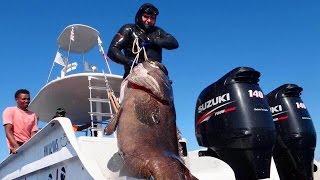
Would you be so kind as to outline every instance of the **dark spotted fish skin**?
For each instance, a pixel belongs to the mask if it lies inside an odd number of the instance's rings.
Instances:
[[[195,179],[183,163],[178,154],[178,145],[176,125],[176,115],[173,100],[171,83],[165,72],[156,65],[145,62],[141,64],[143,72],[139,72],[135,67],[133,71],[128,77],[129,84],[125,91],[124,99],[121,106],[122,110],[121,114],[119,115],[117,131],[118,146],[124,160],[124,169],[130,174],[136,177],[160,179],[176,180],[191,179]]]

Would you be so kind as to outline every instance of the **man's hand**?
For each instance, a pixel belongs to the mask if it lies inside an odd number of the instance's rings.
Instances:
[[[153,46],[154,44],[154,42],[152,40],[148,39],[146,40],[144,40],[141,44],[142,47],[148,48]]]
[[[139,44],[141,47],[145,47],[146,48],[150,47],[154,45],[154,43],[152,39],[152,38],[147,37],[146,34],[142,33],[138,35],[139,40]]]
[[[32,131],[31,133],[31,137],[32,137],[39,131]]]
[[[10,149],[13,154],[15,154],[17,149],[20,147],[16,140],[15,139],[13,133],[13,125],[11,124],[6,124],[4,125],[5,129],[6,136],[9,142],[13,147],[14,148]]]
[[[128,63],[126,65],[131,67],[134,61],[135,60],[129,59],[128,59],[126,63]]]
[[[12,148],[11,147],[11,152],[12,154],[16,154],[17,152],[17,150],[20,146],[18,144],[16,145]]]

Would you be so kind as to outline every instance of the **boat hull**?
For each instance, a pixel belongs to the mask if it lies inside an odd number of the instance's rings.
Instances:
[[[123,165],[122,159],[118,152],[117,141],[116,137],[93,137],[83,136],[77,137],[73,131],[71,123],[68,118],[59,117],[51,121],[31,139],[18,149],[18,153],[11,155],[0,164],[0,179],[6,180],[11,179],[57,179],[61,180],[66,179],[78,179],[82,180],[95,179],[135,179],[134,177],[130,177],[123,173],[127,171],[122,169]],[[198,157],[198,151],[188,152],[189,155],[184,158],[186,165],[195,176],[201,179],[220,179],[233,180],[235,179],[233,171],[227,164],[220,160],[212,157]]]

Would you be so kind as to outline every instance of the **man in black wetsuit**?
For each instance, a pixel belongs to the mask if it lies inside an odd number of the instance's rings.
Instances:
[[[110,45],[108,52],[108,56],[115,62],[123,65],[125,72],[123,78],[125,78],[130,73],[130,69],[136,55],[132,51],[133,44],[136,38],[138,39],[139,46],[145,48],[148,59],[152,61],[162,62],[162,47],[169,50],[178,48],[178,43],[176,39],[171,35],[155,25],[157,16],[159,13],[158,9],[152,4],[146,3],[141,6],[136,14],[135,19],[135,24],[127,24],[121,27],[117,34],[114,37]],[[143,62],[145,59],[143,53],[140,52],[138,62]]]

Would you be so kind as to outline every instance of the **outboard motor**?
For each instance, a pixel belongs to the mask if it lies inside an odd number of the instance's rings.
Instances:
[[[274,160],[277,168],[280,179],[287,180],[313,180],[313,167],[314,152],[316,145],[316,133],[310,116],[305,106],[300,97],[301,93],[303,89],[295,84],[284,84],[271,92],[267,95],[277,133],[276,142],[273,153]]]
[[[275,128],[272,120],[272,116],[266,99],[258,84],[260,73],[252,68],[246,67],[239,67],[228,73],[220,79],[203,90],[199,96],[197,101],[195,115],[195,125],[197,141],[200,146],[208,147],[208,151],[200,153],[203,155],[215,156],[229,164],[234,171],[237,180],[248,180],[270,178],[270,168],[272,151],[275,141]]]

